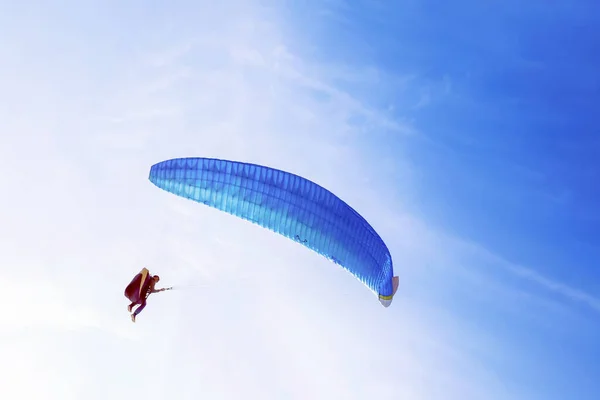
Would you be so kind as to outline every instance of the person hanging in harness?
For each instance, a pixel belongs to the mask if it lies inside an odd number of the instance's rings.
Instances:
[[[138,314],[145,308],[147,299],[150,294],[172,289],[173,288],[166,288],[156,289],[155,286],[160,280],[159,275],[150,275],[148,269],[144,268],[133,279],[127,287],[126,287],[124,295],[131,301],[127,308],[130,313],[135,305],[139,305],[135,311],[131,315],[131,319],[134,323]]]

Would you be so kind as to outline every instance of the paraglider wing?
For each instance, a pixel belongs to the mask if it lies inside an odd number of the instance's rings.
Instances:
[[[393,275],[393,267],[390,252],[381,238],[363,217],[339,198],[319,185],[297,175],[260,165],[209,158],[179,158],[159,162],[150,168],[149,180],[158,187],[179,196],[198,202],[252,222],[294,240],[340,265],[352,274],[378,295],[380,302],[387,308],[390,304],[398,286],[398,278]]]

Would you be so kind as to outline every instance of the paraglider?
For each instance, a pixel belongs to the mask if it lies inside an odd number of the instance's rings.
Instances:
[[[150,294],[172,289],[173,288],[168,288],[156,289],[155,286],[160,280],[159,275],[150,275],[150,274],[147,268],[143,268],[132,280],[126,288],[124,292],[125,297],[129,299],[132,303],[128,305],[128,312],[131,312],[135,305],[139,305],[137,309],[131,314],[132,321],[135,322],[138,314],[145,308],[147,303],[146,300]]]
[[[374,292],[384,308],[390,305],[398,287],[398,277],[393,275],[392,259],[388,248],[373,227],[357,212],[330,191],[309,180],[293,174],[265,166],[241,162],[209,158],[179,158],[159,162],[150,168],[149,179],[154,185],[166,191],[222,211],[254,223],[295,241],[341,266],[352,274]]]

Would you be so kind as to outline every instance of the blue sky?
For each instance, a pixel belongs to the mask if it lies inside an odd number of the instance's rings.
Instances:
[[[223,2],[89,2],[2,4],[0,19],[0,154],[5,164],[3,183],[10,194],[0,197],[0,301],[7,306],[0,321],[0,384],[14,399],[153,398],[394,399],[596,399],[600,394],[600,350],[599,217],[597,178],[600,144],[594,107],[600,98],[599,57],[595,51],[600,5],[592,1],[462,2],[446,5],[428,1],[382,2]],[[151,163],[177,156],[219,157],[261,163],[301,174],[333,190],[370,220],[390,247],[401,283],[396,299],[388,310],[350,275],[299,246],[251,225],[159,191],[146,180]],[[123,288],[144,265],[180,290],[153,296],[135,326],[128,318]]]

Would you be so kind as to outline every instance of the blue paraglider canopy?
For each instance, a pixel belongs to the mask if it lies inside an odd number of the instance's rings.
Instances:
[[[357,212],[330,191],[309,180],[287,172],[260,165],[210,158],[179,158],[159,162],[150,168],[149,180],[158,187],[176,195],[198,202],[252,222],[297,242],[343,267],[376,293],[382,305],[389,307],[398,286],[398,277],[393,275],[392,259],[387,246],[371,225]]]

